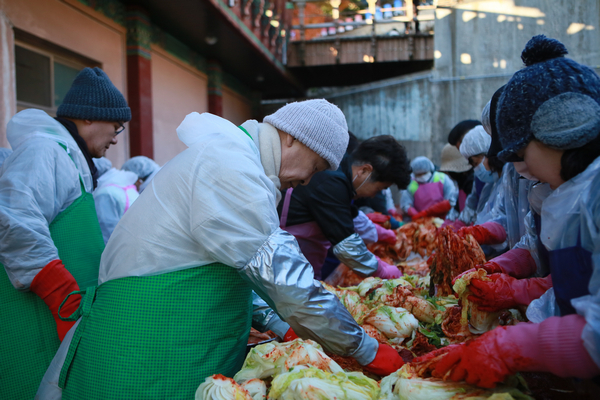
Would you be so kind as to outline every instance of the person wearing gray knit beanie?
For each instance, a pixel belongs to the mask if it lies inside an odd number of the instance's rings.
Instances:
[[[314,280],[314,272],[293,235],[280,228],[277,206],[280,189],[307,185],[318,172],[338,168],[348,142],[347,126],[343,113],[334,105],[324,100],[310,100],[287,105],[261,121],[249,120],[238,126],[220,117],[207,113],[189,113],[176,130],[178,137],[188,147],[164,165],[115,227],[103,253],[97,280],[104,290],[97,290],[91,322],[97,330],[95,335],[79,330],[86,344],[100,350],[94,353],[78,352],[63,365],[69,383],[61,393],[81,398],[104,397],[126,390],[129,397],[160,397],[163,391],[194,394],[199,376],[209,376],[215,373],[232,376],[242,367],[250,324],[272,331],[286,341],[295,337],[316,340],[336,354],[352,357],[369,371],[392,373],[403,364],[396,350],[387,345],[381,345],[361,328],[335,296]],[[64,358],[58,353],[43,380],[37,395],[55,391]],[[157,361],[180,366],[177,381],[144,373]],[[356,181],[361,190],[373,185],[369,177],[378,178],[377,167],[365,166]],[[91,378],[99,383],[93,387],[78,378],[85,365],[96,365]],[[123,361],[127,359],[128,383],[117,377]],[[127,339],[114,342],[113,326],[119,326],[119,336]],[[135,346],[131,340],[138,341],[143,334],[147,347]],[[253,291],[270,307],[253,302]],[[189,309],[194,309],[193,318],[174,319],[172,315],[189,316]],[[129,310],[116,316],[107,309]],[[391,156],[406,159],[403,148],[402,152]],[[397,178],[384,176],[387,185]],[[152,361],[144,356],[152,348]],[[123,356],[116,360],[111,356],[116,352]],[[197,332],[208,332],[208,336],[198,336]],[[101,345],[111,339],[111,346]],[[135,300],[127,296],[135,292]]]
[[[330,170],[336,170],[345,152],[349,139],[347,122],[343,113],[338,107],[324,99],[315,99],[291,103],[281,108],[274,113],[264,118],[264,122],[268,123],[280,130],[289,134],[319,155],[328,162]]]

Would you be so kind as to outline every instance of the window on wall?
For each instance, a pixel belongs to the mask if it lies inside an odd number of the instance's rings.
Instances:
[[[39,108],[54,116],[58,107],[63,101],[65,96],[77,74],[85,67],[91,67],[100,66],[99,63],[93,61],[72,53],[67,49],[63,49],[39,39],[33,38],[24,33],[15,32],[15,48],[17,103],[17,111],[29,108]],[[29,40],[19,40],[20,36]]]

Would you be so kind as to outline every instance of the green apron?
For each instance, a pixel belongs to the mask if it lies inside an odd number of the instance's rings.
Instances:
[[[146,277],[127,277],[106,282],[98,287],[88,288],[79,308],[70,319],[82,317],[70,345],[60,376],[59,385],[63,390],[63,399],[193,399],[196,390],[206,377],[218,373],[232,377],[243,364],[252,315],[251,290],[235,269],[219,263]]]
[[[60,344],[54,319],[46,304],[38,296],[31,292],[23,292],[16,290],[10,282],[4,266],[0,265],[0,400],[17,399],[33,399],[41,381]],[[51,237],[66,268],[75,277],[80,289],[97,284],[100,259],[104,247],[104,243],[97,216],[92,193],[87,193],[80,181],[82,195],[52,221],[49,227]]]

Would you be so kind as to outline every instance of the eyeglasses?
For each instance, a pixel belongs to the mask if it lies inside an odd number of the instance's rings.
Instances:
[[[117,135],[124,131],[125,127],[124,128],[124,124],[120,124],[119,129],[118,127],[115,131],[115,135]]]

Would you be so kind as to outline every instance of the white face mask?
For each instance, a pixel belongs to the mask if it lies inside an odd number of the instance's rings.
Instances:
[[[361,187],[367,182],[372,173],[372,170],[369,174],[363,181],[355,190],[356,193],[360,188]],[[354,177],[352,182],[354,182],[358,175]]]
[[[426,172],[428,173],[422,175],[418,177],[415,176],[415,180],[420,183],[425,183],[429,181],[432,175],[432,173],[430,172]]]
[[[524,161],[520,162],[513,162],[516,171],[524,178],[533,181],[537,181],[539,180],[529,173],[528,167]]]
[[[538,214],[541,214],[541,211],[543,202],[553,191],[548,183],[539,183],[533,185],[529,191],[528,195],[528,199],[530,206],[530,208]]]
[[[474,170],[474,175],[481,181],[485,183],[492,183],[496,181],[499,177],[497,173],[493,173],[485,168],[483,160],[482,161]]]

